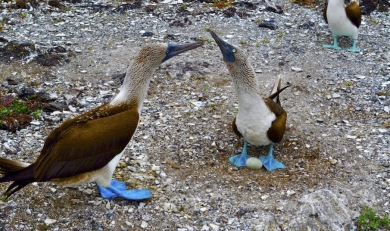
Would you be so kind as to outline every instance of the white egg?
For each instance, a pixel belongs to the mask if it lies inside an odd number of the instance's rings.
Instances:
[[[250,157],[246,162],[246,165],[248,169],[256,170],[261,169],[262,165],[262,163],[260,159],[254,157]]]

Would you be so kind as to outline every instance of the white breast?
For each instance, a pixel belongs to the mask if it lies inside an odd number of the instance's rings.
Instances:
[[[259,95],[251,95],[247,93],[240,93],[238,97],[239,97],[239,111],[236,118],[236,123],[238,131],[242,134],[246,141],[253,145],[268,145],[271,141],[268,139],[267,134],[268,129],[271,127],[272,123],[276,118],[275,114],[272,113]]]
[[[349,19],[346,14],[344,5],[334,5],[330,3],[329,3],[326,14],[327,14],[327,18],[330,30],[331,30],[333,35],[336,36],[349,36],[353,38],[353,39],[357,39],[358,37],[358,29]]]

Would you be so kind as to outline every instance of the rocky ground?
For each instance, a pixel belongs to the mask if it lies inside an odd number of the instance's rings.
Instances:
[[[14,131],[0,130],[0,156],[30,162],[36,159],[47,135],[63,121],[109,101],[118,91],[126,68],[142,46],[148,43],[161,42],[182,43],[201,39],[207,42],[204,46],[168,61],[157,70],[151,84],[143,110],[140,125],[115,173],[115,178],[125,181],[128,188],[150,188],[153,195],[151,199],[141,202],[132,202],[121,199],[102,200],[93,184],[73,188],[61,187],[47,183],[35,183],[26,187],[9,199],[0,201],[0,230],[246,230],[356,230],[355,222],[363,206],[370,206],[381,215],[390,214],[390,92],[390,13],[373,11],[363,16],[358,45],[360,53],[323,49],[322,44],[332,43],[330,31],[322,18],[321,6],[296,4],[289,1],[276,1],[279,7],[270,7],[264,2],[240,2],[227,6],[198,1],[148,1],[124,2],[104,1],[65,1],[59,6],[47,5],[45,1],[19,9],[7,1],[0,1],[0,96],[3,106],[13,98],[39,102],[42,112],[30,117],[25,127],[13,124]],[[277,75],[282,75],[284,84],[289,82],[292,86],[282,94],[282,105],[288,113],[287,129],[283,141],[275,146],[274,156],[287,165],[287,169],[274,171],[241,169],[228,164],[228,157],[241,151],[243,140],[235,136],[230,126],[238,107],[233,85],[217,46],[205,28],[211,28],[224,39],[246,50],[261,84],[261,94],[267,96]],[[269,148],[249,146],[251,156],[265,155]],[[342,48],[350,47],[352,41],[348,38],[340,38]],[[4,191],[9,184],[1,184],[0,189]]]

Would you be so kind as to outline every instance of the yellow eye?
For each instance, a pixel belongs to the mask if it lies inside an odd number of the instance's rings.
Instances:
[[[235,53],[236,53],[236,49],[232,49],[232,52]]]

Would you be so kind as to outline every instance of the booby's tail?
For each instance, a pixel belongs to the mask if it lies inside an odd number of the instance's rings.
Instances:
[[[7,197],[11,196],[11,195],[24,187],[30,183],[34,182],[34,176],[33,172],[34,166],[33,164],[30,165],[26,163],[7,159],[3,158],[0,157],[0,173],[4,175],[0,179],[0,183],[5,182],[14,181],[8,188],[5,193]]]
[[[289,85],[286,86],[281,89],[280,87],[281,85],[281,75],[279,75],[276,80],[274,84],[273,88],[269,97],[270,99],[274,99],[276,96],[276,102],[280,105],[281,105],[279,95],[282,91],[289,87]]]

